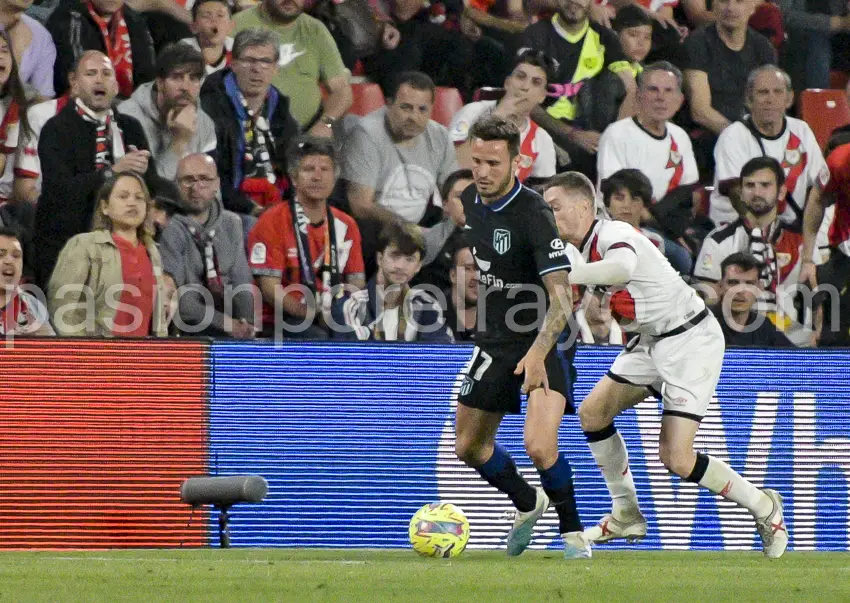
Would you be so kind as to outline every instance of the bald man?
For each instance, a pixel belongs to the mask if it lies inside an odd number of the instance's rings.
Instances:
[[[114,173],[134,172],[143,175],[152,194],[169,194],[169,185],[157,176],[142,127],[134,117],[112,113],[112,103],[119,91],[114,69],[108,57],[96,50],[82,53],[69,78],[73,98],[53,117],[45,123],[38,141],[38,155],[44,168],[42,190],[36,214],[34,237],[36,256],[35,268],[38,282],[43,285],[48,282],[59,253],[66,242],[75,235],[90,231],[95,195],[106,179]]]
[[[242,223],[238,215],[223,209],[220,197],[220,181],[214,160],[205,154],[197,153],[186,156],[177,164],[177,181],[184,214],[174,216],[162,232],[160,247],[164,271],[172,276],[178,288],[178,308],[174,323],[184,333],[197,335],[224,336],[246,339],[255,337],[254,318],[255,297],[252,276],[245,253]]]

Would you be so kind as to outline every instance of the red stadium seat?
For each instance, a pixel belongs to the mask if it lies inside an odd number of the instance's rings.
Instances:
[[[385,106],[385,100],[379,84],[368,82],[362,83],[352,83],[353,99],[353,104],[347,113],[362,116],[366,115],[379,108]]]
[[[800,117],[809,124],[813,131],[822,149],[828,140],[831,133],[836,127],[850,123],[850,110],[843,90],[809,89],[801,92],[798,103]]]
[[[474,94],[473,99],[474,102],[495,100],[498,101],[504,96],[505,92],[504,88],[483,87],[477,89]]]
[[[451,124],[451,121],[456,112],[462,108],[464,104],[463,99],[457,89],[453,88],[438,87],[436,90],[436,96],[432,114],[432,119],[447,127]]]
[[[844,89],[850,79],[850,74],[844,71],[840,70],[832,70],[830,73],[830,89]]]

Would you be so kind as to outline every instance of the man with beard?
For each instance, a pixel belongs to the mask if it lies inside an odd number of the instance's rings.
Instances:
[[[187,156],[178,163],[176,176],[181,195],[183,214],[175,214],[164,229],[159,242],[164,271],[172,277],[178,289],[182,288],[177,312],[179,328],[185,325],[185,331],[193,335],[230,336],[246,340],[254,337],[254,309],[255,305],[253,279],[246,257],[242,224],[238,215],[223,209],[219,196],[220,184],[214,160],[207,155],[196,153]]]
[[[446,315],[446,325],[452,332],[454,340],[460,342],[474,341],[478,330],[478,301],[480,280],[478,274],[478,269],[471,250],[468,246],[462,245],[455,250],[453,257],[453,265],[450,271],[451,288],[448,292]]]
[[[213,153],[216,149],[215,125],[208,115],[198,107],[201,82],[204,75],[204,61],[201,52],[184,44],[172,44],[163,49],[157,60],[157,76],[154,81],[139,86],[130,98],[119,105],[118,112],[135,117],[143,127],[152,154],[157,160],[157,169],[160,176],[173,181],[177,172],[177,165],[182,157],[195,153]]]
[[[320,21],[305,13],[305,0],[263,0],[260,4],[237,14],[234,19],[237,32],[250,28],[263,28],[276,32],[281,38],[279,69],[272,83],[289,97],[293,116],[303,129],[313,136],[328,137],[333,136],[333,124],[343,116],[352,104],[353,98],[348,72],[331,34]],[[322,101],[322,86],[328,90],[327,98]]]
[[[551,134],[556,143],[569,153],[571,169],[581,171],[593,179],[596,169],[595,157],[599,144],[600,134],[611,122],[634,115],[635,81],[633,71],[616,35],[610,30],[588,19],[593,0],[557,0],[557,12],[550,21],[539,21],[524,32],[522,46],[534,48],[555,59],[559,65],[554,79],[549,81],[549,95],[543,106],[532,113],[532,119]]]
[[[520,131],[514,123],[496,115],[479,120],[470,130],[474,185],[462,193],[464,234],[488,297],[482,304],[484,328],[476,338],[476,346],[463,373],[456,413],[456,456],[468,466],[476,470],[483,479],[510,498],[516,510],[513,526],[507,537],[507,555],[518,556],[532,543],[535,525],[552,503],[557,512],[565,559],[590,559],[591,549],[583,534],[577,509],[570,462],[558,447],[558,432],[564,414],[574,412],[572,387],[575,375],[571,365],[572,346],[561,348],[572,306],[569,249],[559,235],[552,212],[538,194],[522,185],[515,176],[520,159]],[[525,423],[525,448],[539,474],[542,487],[534,488],[522,477],[508,451],[495,440],[504,415],[521,413],[521,393],[528,393]]]
[[[778,202],[786,195],[784,171],[778,161],[771,157],[757,157],[747,162],[742,169],[740,177],[741,197],[745,213],[737,220],[711,232],[705,240],[695,263],[694,276],[703,281],[717,287],[722,276],[721,267],[724,260],[735,252],[747,251],[755,257],[759,264],[759,281],[764,293],[758,306],[774,320],[782,320],[778,325],[798,345],[804,343],[812,333],[795,324],[792,334],[781,315],[777,319],[777,313],[780,309],[786,316],[798,321],[802,318],[794,304],[802,263],[803,234],[781,222],[778,213]]]

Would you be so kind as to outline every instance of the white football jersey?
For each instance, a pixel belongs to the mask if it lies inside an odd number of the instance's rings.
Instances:
[[[692,184],[698,180],[698,171],[690,139],[686,132],[680,127],[668,122],[664,136],[659,138],[645,130],[638,122],[636,118],[627,118],[615,122],[606,128],[600,139],[597,156],[598,186],[602,180],[622,169],[630,168],[639,169],[652,183],[653,201],[659,201],[670,191],[680,186]]]
[[[779,161],[786,173],[786,187],[794,202],[782,202],[779,208],[780,218],[783,222],[791,224],[797,219],[798,213],[793,204],[799,205],[800,215],[805,204],[808,190],[817,183],[823,188],[829,182],[829,171],[816,138],[808,124],[800,119],[786,117],[785,126],[779,136],[772,138],[762,137],[756,138],[754,132],[742,121],[732,123],[720,134],[714,150],[715,164],[714,189],[710,197],[710,217],[717,227],[734,221],[739,217],[729,198],[719,193],[719,183],[740,177],[741,168],[751,159],[767,155]]]
[[[556,172],[556,153],[552,137],[542,128],[536,125],[533,140],[528,140],[532,124],[529,119],[521,133],[522,149],[529,149],[532,156],[524,157],[520,161],[531,161],[529,176],[535,178],[548,178],[554,176]],[[468,104],[461,108],[453,117],[449,130],[450,139],[456,144],[464,143],[468,137],[469,129],[481,118],[491,114],[498,101],[480,101]]]
[[[0,153],[6,156],[3,172],[0,175],[0,202],[10,200],[13,196],[14,168],[14,156],[19,145],[19,139],[20,125],[14,114],[8,115],[13,123],[6,123],[7,112],[11,103],[8,99],[0,102],[0,121],[2,121],[2,125],[0,125]]]
[[[68,103],[68,97],[62,97],[39,103],[29,108],[27,114],[32,134],[23,136],[15,154],[14,165],[14,175],[25,178],[36,178],[39,190],[41,186],[41,166],[38,154],[38,144],[41,131],[48,120],[54,117]]]
[[[605,259],[609,252],[618,249],[629,249],[637,255],[637,264],[631,279],[626,285],[609,287],[611,313],[626,332],[653,335],[662,335],[690,320],[706,307],[703,301],[672,267],[654,243],[626,222],[607,220],[597,220],[583,243],[581,251],[585,260],[590,263]]]

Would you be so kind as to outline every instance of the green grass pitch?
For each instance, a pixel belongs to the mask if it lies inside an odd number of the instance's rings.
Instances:
[[[0,552],[0,602],[133,602],[172,601],[180,603],[199,602],[339,601],[344,602],[495,602],[628,601],[694,603],[702,601],[767,602],[850,601],[850,553],[790,553],[778,560],[767,560],[759,553],[733,553],[597,551],[591,561],[564,561],[557,551],[530,551],[518,558],[508,559],[503,552],[468,551],[454,560],[418,558],[412,551],[255,549],[133,550],[86,552]]]

